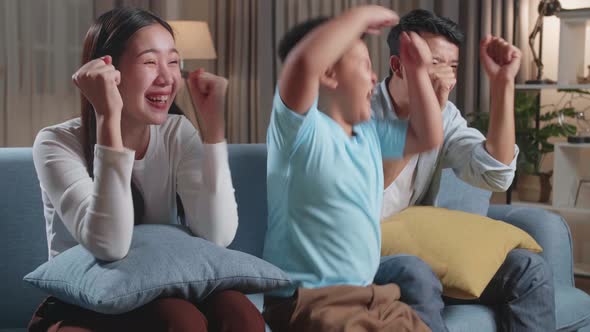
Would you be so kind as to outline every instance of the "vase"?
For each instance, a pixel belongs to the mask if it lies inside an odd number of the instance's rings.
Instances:
[[[519,175],[518,180],[517,186],[518,190],[518,198],[522,201],[544,203],[548,203],[550,198],[552,188],[550,179],[552,175],[543,173],[538,175],[523,174]]]

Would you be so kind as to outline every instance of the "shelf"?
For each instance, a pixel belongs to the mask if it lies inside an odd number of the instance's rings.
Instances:
[[[554,153],[553,176],[553,197],[552,201],[554,206],[563,207],[572,207],[581,204],[576,204],[576,200],[588,209],[590,201],[587,185],[590,178],[590,169],[586,166],[590,164],[590,151],[588,142],[579,144],[563,142],[555,145]],[[583,183],[586,190],[581,191]],[[570,211],[575,213],[575,210]]]
[[[579,277],[583,277],[590,278],[590,264],[580,263],[574,263],[574,275]]]
[[[586,214],[590,214],[590,209],[586,208],[564,207],[556,207],[550,204],[542,203],[527,202],[519,201],[513,201],[511,204],[515,206],[531,207],[540,208],[560,213]]]
[[[565,89],[575,89],[590,90],[590,84],[516,84],[515,87],[516,90],[541,90],[550,89],[554,90]]]
[[[573,20],[581,20],[585,21],[590,19],[590,7],[586,8],[582,8],[570,10],[564,9],[555,14],[560,20],[566,20],[564,21]]]
[[[556,143],[554,144],[562,148],[590,148],[590,143],[573,143],[562,142],[558,143]]]

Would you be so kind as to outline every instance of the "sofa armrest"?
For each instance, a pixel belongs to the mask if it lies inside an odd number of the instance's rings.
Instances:
[[[540,208],[536,208],[507,205],[490,205],[488,212],[488,217],[498,220],[502,220],[523,230],[529,234],[540,244],[543,249],[542,255],[551,266],[556,284],[565,284],[570,286],[574,286],[573,271],[573,254],[571,233],[567,224],[563,218],[558,215]]]

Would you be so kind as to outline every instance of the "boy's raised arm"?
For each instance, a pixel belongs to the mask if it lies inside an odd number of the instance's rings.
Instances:
[[[397,14],[389,9],[379,6],[364,6],[355,8],[323,24],[308,35],[291,51],[285,60],[283,68],[279,78],[279,93],[282,100],[288,108],[300,114],[307,112],[317,97],[319,90],[320,77],[331,66],[337,62],[352,44],[356,40],[364,33],[377,34],[384,27],[396,24],[398,20]]]
[[[442,145],[443,139],[442,114],[439,103],[427,71],[427,67],[432,61],[432,56],[429,48],[425,41],[415,32],[406,33],[404,31],[400,37],[401,49],[401,61],[404,67],[408,83],[409,102],[411,109],[416,110],[411,113],[404,155],[411,155],[430,150]]]

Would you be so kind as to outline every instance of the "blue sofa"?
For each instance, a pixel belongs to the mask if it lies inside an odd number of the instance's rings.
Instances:
[[[30,148],[0,148],[0,219],[0,240],[3,258],[0,262],[0,331],[14,331],[25,330],[32,313],[45,295],[22,281],[24,275],[47,260],[47,250],[45,228],[39,185],[34,169]],[[568,227],[562,218],[545,210],[501,205],[491,205],[488,211],[488,216],[516,225],[531,234],[544,248],[543,255],[552,266],[555,280],[557,325],[559,331],[590,331],[590,296],[574,287],[572,269],[572,243]],[[264,145],[230,145],[230,161],[239,210],[240,224],[237,235],[231,247],[259,256],[261,255],[266,227],[266,149]],[[468,186],[448,172],[443,176],[441,191],[436,205],[469,211],[487,209],[489,193]],[[477,305],[452,305],[445,308],[444,315],[450,331],[483,332],[496,331],[493,308]],[[250,297],[256,305],[261,306],[263,300],[259,294]]]

